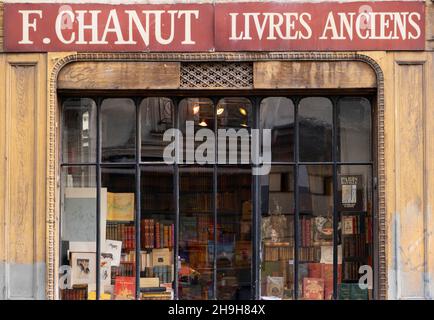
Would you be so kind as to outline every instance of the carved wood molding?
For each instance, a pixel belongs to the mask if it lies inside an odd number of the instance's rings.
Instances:
[[[57,77],[61,69],[68,64],[78,61],[108,61],[112,62],[121,61],[135,61],[139,62],[150,61],[197,62],[235,62],[278,61],[361,61],[368,64],[375,72],[377,77],[377,155],[377,163],[376,167],[378,182],[377,194],[378,230],[378,253],[379,257],[378,270],[378,298],[387,299],[387,265],[386,254],[387,236],[385,182],[385,162],[384,97],[384,75],[378,63],[372,57],[354,52],[271,52],[267,53],[257,52],[239,53],[77,53],[69,54],[54,61],[51,70],[49,68],[49,94],[48,117],[48,152],[47,215],[47,242],[48,246],[47,259],[47,282],[46,293],[48,299],[55,299],[56,295],[57,272],[56,259],[58,246],[56,242],[57,222],[56,211],[57,199],[59,190],[56,185],[56,179],[58,171],[57,164],[57,150],[56,121],[58,109],[57,104]]]

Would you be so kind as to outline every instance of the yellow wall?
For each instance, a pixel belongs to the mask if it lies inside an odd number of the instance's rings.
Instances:
[[[40,54],[4,55],[0,56],[0,198],[0,298],[12,299],[17,298],[31,299],[44,298],[45,294],[45,248],[46,242],[45,238],[46,168],[46,91],[46,55]]]
[[[384,72],[385,84],[385,156],[386,180],[387,244],[388,299],[434,298],[434,122],[434,52],[415,53],[396,52],[386,53],[369,53],[379,64]]]

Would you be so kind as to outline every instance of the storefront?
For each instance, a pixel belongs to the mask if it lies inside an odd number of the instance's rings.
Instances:
[[[6,181],[0,186],[0,199],[5,209],[1,219],[0,284],[4,289],[1,298],[66,299],[179,299],[184,300],[207,299],[387,299],[432,298],[434,290],[433,247],[432,193],[433,113],[433,4],[429,1],[386,1],[331,3],[199,3],[160,5],[138,4],[3,4],[3,33],[0,88],[5,113],[0,116],[0,156],[5,159],[0,168]]]

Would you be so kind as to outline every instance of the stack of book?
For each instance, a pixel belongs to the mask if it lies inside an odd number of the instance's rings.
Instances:
[[[294,249],[292,245],[291,247],[289,242],[264,242],[264,261],[286,261],[293,260],[294,258]]]
[[[154,219],[142,219],[141,224],[141,245],[142,249],[165,248],[172,248],[174,245],[174,224],[168,223],[163,223]]]
[[[367,300],[369,296],[369,290],[360,288],[359,284],[357,283],[341,283],[339,286],[338,292],[338,296],[339,300]]]
[[[87,294],[88,288],[87,290],[88,285],[74,285],[72,289],[64,289],[60,290],[60,292],[61,300],[87,300]]]

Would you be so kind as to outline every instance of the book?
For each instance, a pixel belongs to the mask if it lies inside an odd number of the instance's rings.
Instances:
[[[321,263],[308,263],[308,274],[309,278],[322,278],[322,270]]]
[[[324,280],[321,278],[310,278],[306,277],[304,278],[303,279],[303,298],[309,300],[323,300],[324,298]]]
[[[135,297],[135,277],[129,277],[119,276],[115,278],[114,295],[117,297],[122,297],[128,299],[134,299]]]
[[[338,211],[359,211],[363,210],[363,175],[338,175]]]
[[[100,300],[111,300],[111,294],[107,293],[100,293]],[[96,300],[96,291],[92,291],[88,293],[88,300]]]
[[[70,289],[61,289],[60,292],[61,300],[87,300],[88,298],[88,289],[87,285],[75,285]]]
[[[353,216],[343,216],[342,219],[342,234],[345,235],[350,235],[354,234],[354,221]]]
[[[361,289],[358,283],[342,283],[340,284],[339,285],[338,292],[338,296],[339,300],[368,300],[369,294],[369,290],[367,289]]]
[[[107,220],[112,221],[134,221],[135,201],[135,197],[134,193],[117,193],[107,192]]]
[[[155,287],[159,287],[160,285],[160,280],[158,277],[146,278],[147,277],[143,278],[141,276],[140,281],[140,288],[146,288]]]
[[[153,266],[166,266],[171,264],[171,251],[167,248],[162,248],[160,249],[153,249],[152,254],[152,258]]]
[[[140,292],[147,293],[155,293],[166,292],[166,288],[164,287],[142,287],[144,288],[140,288]]]
[[[282,277],[274,277],[268,276],[266,279],[266,290],[267,296],[272,296],[276,297],[281,298],[283,297],[284,283],[284,278]]]

